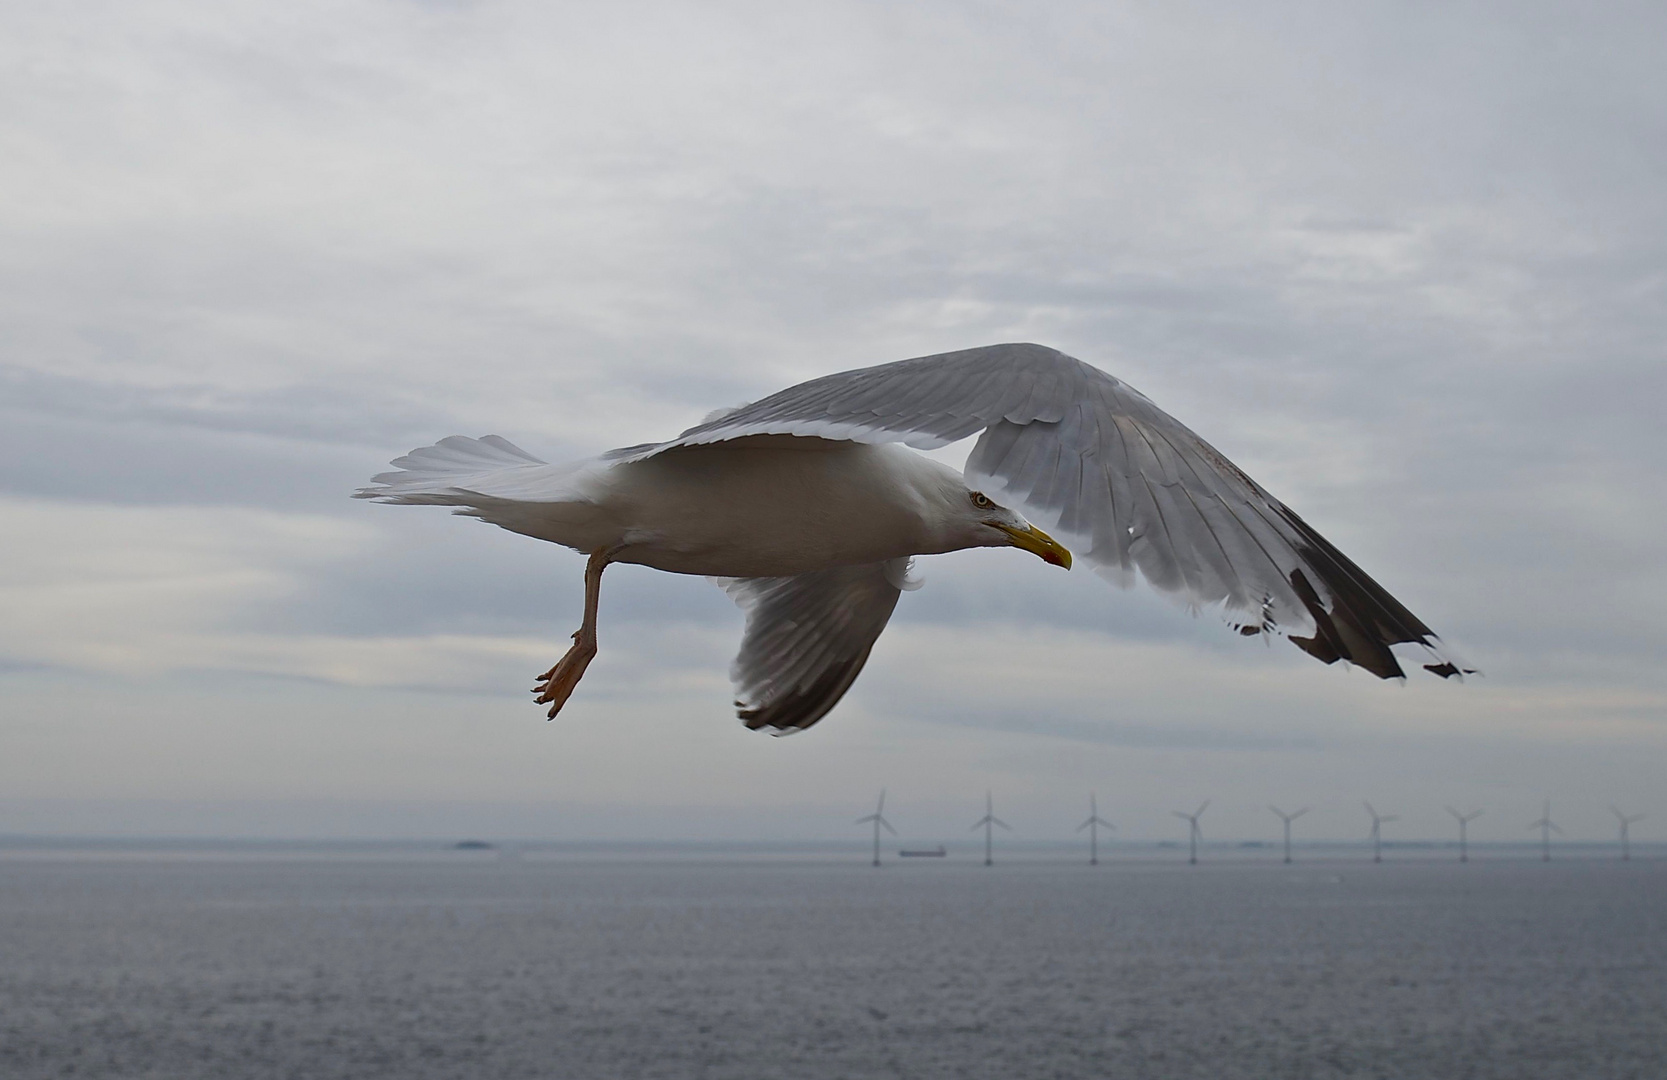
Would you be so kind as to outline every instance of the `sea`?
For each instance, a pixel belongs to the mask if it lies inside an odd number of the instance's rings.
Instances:
[[[1667,1076],[1667,850],[1538,859],[1532,851],[1391,852],[1377,865],[1359,848],[1305,851],[1289,866],[1273,851],[1207,853],[1195,867],[1177,850],[1113,853],[1093,867],[1074,850],[1013,850],[986,868],[980,851],[870,865],[868,851],[836,846],[513,845],[459,850],[448,843],[327,844],[12,840],[0,842],[0,1078],[49,1078],[399,1078],[1002,1078],[1293,1078],[1659,1080]]]

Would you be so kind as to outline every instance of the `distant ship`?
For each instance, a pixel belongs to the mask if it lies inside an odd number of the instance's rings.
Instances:
[[[940,844],[936,849],[903,849],[898,852],[900,857],[942,858],[946,856],[946,849]]]
[[[454,844],[454,848],[458,850],[492,850],[496,846],[483,840],[467,839]]]

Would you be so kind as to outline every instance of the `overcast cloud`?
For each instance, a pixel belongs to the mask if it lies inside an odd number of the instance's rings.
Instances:
[[[1607,836],[1611,801],[1667,819],[1664,541],[1667,377],[1667,18],[1658,5],[1267,5],[224,3],[9,5],[0,22],[0,832],[509,833],[548,836],[834,836],[888,782],[906,833],[951,836],[991,786],[1026,836],[1059,834],[1094,787],[1127,836],[1168,836],[1171,809],[1213,795],[1216,834],[1269,835],[1267,801],[1316,804],[1316,833],[1356,836],[1362,795],[1403,814],[1409,833],[1445,834],[1444,802],[1489,806],[1474,835],[1517,840],[1548,795],[1573,836]],[[742,730],[725,679],[741,618],[706,582],[622,567],[608,575],[598,664],[554,725],[524,695],[578,621],[580,557],[437,512],[366,505],[345,498],[391,457],[445,435],[498,433],[551,460],[673,434],[705,413],[832,370],[1011,339],[1052,344],[1127,379],[1227,453],[1386,584],[1487,676],[1399,687],[1236,638],[1214,621],[1001,551],[929,559],[849,700],[811,733],[775,740]]]

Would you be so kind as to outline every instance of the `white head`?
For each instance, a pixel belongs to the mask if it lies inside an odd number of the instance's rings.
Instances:
[[[1030,523],[1020,514],[1000,504],[982,492],[970,488],[959,474],[930,460],[911,454],[918,462],[929,467],[916,475],[916,489],[925,497],[923,511],[931,533],[931,550],[921,550],[921,554],[944,552],[974,547],[1014,546],[1028,551],[1049,563],[1069,569],[1072,563],[1071,553],[1050,536]]]

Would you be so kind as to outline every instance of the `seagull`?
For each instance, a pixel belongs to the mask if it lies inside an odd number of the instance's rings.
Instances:
[[[819,377],[708,418],[669,441],[634,445],[568,464],[548,464],[495,435],[447,438],[397,459],[354,497],[401,505],[435,505],[586,554],[584,615],[571,647],[532,690],[554,719],[595,657],[601,576],[616,561],[712,578],[746,613],[742,644],[730,671],[739,716],[749,728],[781,734],[809,729],[838,703],[862,669],[903,592],[919,585],[910,575],[911,557],[977,547],[1014,547],[1069,571],[1073,552],[1013,507],[1018,506],[1070,541],[1096,572],[1125,587],[1138,575],[1194,610],[1215,607],[1239,634],[1282,636],[1326,664],[1345,661],[1386,679],[1405,677],[1392,645],[1422,649],[1425,670],[1443,678],[1468,675],[1427,626],[1328,541],[1214,448],[1122,380],[1048,346],[1015,342],[921,357]],[[921,453],[980,433],[962,474]]]

